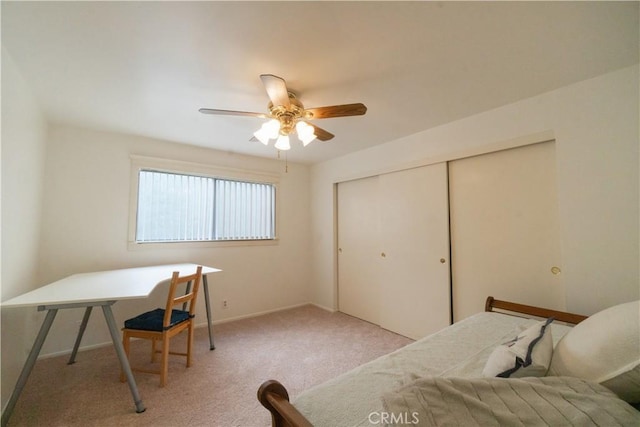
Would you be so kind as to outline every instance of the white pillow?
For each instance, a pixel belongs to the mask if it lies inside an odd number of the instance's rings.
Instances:
[[[553,346],[550,324],[554,318],[550,318],[545,321],[539,322],[524,331],[513,340],[498,346],[491,354],[483,370],[483,377],[518,377],[545,376],[552,358]]]
[[[631,403],[640,402],[640,300],[608,308],[591,316],[571,329],[558,343],[554,351],[549,372],[550,375],[577,377],[599,383],[608,387],[621,398]]]

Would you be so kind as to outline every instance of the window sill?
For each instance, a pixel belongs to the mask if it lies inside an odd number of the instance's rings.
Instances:
[[[230,247],[253,246],[273,246],[279,244],[279,238],[268,240],[245,240],[223,241],[205,241],[183,242],[149,242],[141,243],[128,241],[128,250],[132,251],[145,250],[170,249],[189,249]]]

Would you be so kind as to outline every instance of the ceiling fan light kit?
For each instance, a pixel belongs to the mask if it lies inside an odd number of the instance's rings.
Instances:
[[[298,137],[301,141],[305,147],[317,137],[314,132],[314,128],[303,121],[298,121],[296,124],[296,129]]]
[[[270,139],[276,139],[280,132],[280,122],[275,119],[271,119],[264,123],[259,130],[254,133],[254,135],[259,141],[265,145],[268,145]]]
[[[277,149],[281,151],[285,151],[290,149],[291,148],[290,144],[289,137],[288,135],[279,135],[274,146]]]
[[[260,76],[270,99],[268,106],[269,114],[202,108],[198,111],[205,114],[249,116],[263,118],[270,118],[252,135],[259,141],[267,146],[270,140],[276,140],[274,147],[282,152],[291,149],[289,135],[295,132],[304,147],[317,138],[322,141],[328,141],[335,136],[324,129],[308,123],[307,120],[362,115],[366,113],[367,109],[362,103],[330,106],[309,109],[305,109],[303,105],[292,92],[288,91],[284,79],[270,74],[264,74]]]

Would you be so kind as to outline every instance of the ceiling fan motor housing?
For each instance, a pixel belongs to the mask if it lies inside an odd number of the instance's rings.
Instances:
[[[280,123],[280,133],[283,135],[288,135],[293,131],[298,120],[302,118],[306,118],[305,112],[303,104],[299,101],[293,93],[288,92],[290,104],[288,107],[281,105],[274,106],[272,102],[269,102],[268,109],[271,116],[277,119]]]

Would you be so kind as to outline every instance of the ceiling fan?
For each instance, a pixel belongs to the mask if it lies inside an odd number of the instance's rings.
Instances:
[[[268,113],[262,113],[202,108],[198,111],[205,114],[248,116],[262,118],[271,120],[264,123],[260,129],[254,133],[254,138],[266,145],[272,139],[276,139],[275,148],[279,150],[290,150],[289,136],[295,130],[304,147],[316,138],[322,141],[328,141],[335,136],[329,132],[308,122],[309,120],[362,115],[366,114],[367,108],[363,103],[346,104],[305,109],[304,105],[297,99],[296,95],[287,89],[285,81],[280,77],[269,74],[262,74],[260,77],[264,85],[270,100],[268,107]]]

